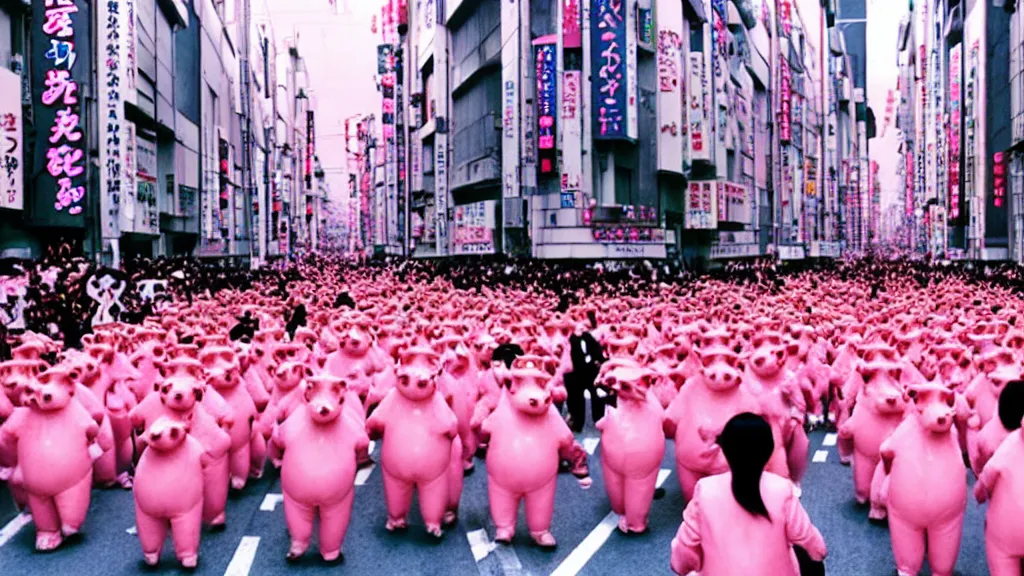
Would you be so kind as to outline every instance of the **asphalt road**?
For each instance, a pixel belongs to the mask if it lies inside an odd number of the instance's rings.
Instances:
[[[569,473],[560,476],[552,531],[560,544],[554,551],[541,550],[531,544],[522,516],[513,546],[496,546],[488,539],[494,535],[487,512],[486,473],[482,461],[466,480],[459,523],[438,542],[427,535],[415,507],[407,533],[387,533],[380,471],[372,470],[357,492],[352,519],[344,546],[345,562],[339,566],[324,565],[314,546],[297,565],[284,561],[289,542],[279,498],[280,488],[275,476],[253,483],[229,502],[227,530],[203,535],[198,575],[221,576],[346,573],[352,575],[550,575],[623,575],[668,574],[670,543],[680,523],[683,503],[674,469],[673,446],[669,442],[662,472],[667,495],[654,503],[646,535],[620,535],[603,489],[596,431],[589,429],[580,436],[587,448],[595,448],[590,462],[595,485],[585,492]],[[0,531],[0,575],[9,576],[56,574],[79,576],[109,576],[127,574],[181,574],[169,540],[158,568],[145,567],[134,531],[134,513],[131,493],[122,490],[95,491],[83,535],[50,554],[35,553],[33,527],[16,518]],[[839,464],[834,445],[830,446],[823,431],[811,434],[811,462],[804,485],[802,502],[828,542],[827,573],[832,576],[892,576],[895,572],[887,528],[867,522],[867,510],[854,504],[851,470]],[[970,499],[957,568],[959,576],[987,576],[984,554],[983,509]]]

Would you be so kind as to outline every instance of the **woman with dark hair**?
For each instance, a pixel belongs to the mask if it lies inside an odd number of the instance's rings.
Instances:
[[[672,542],[671,567],[678,575],[698,571],[703,576],[748,576],[754,574],[770,574],[774,576],[795,576],[802,573],[793,546],[800,546],[813,561],[820,562],[827,554],[824,538],[813,525],[788,479],[763,471],[775,448],[770,426],[761,416],[741,412],[727,423],[717,441],[730,468],[729,472],[701,479],[696,486],[693,497],[684,511],[683,522]]]

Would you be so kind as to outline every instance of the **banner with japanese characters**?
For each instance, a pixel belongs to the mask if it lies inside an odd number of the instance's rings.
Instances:
[[[92,55],[89,30],[90,4],[83,0],[37,0],[32,3],[31,45],[34,51],[32,56],[33,116],[37,131],[33,170],[36,175],[32,181],[31,221],[56,227],[84,227],[88,176],[85,147],[87,130],[84,107],[85,97],[88,93]]]
[[[681,0],[658,0],[657,6],[658,20],[657,56],[658,87],[657,96],[657,120],[659,128],[658,138],[657,167],[659,171],[682,173],[682,168],[685,128],[682,124],[682,108],[681,91],[683,64],[683,23]]]
[[[469,204],[457,206],[454,210],[453,235],[454,253],[458,255],[477,254],[494,254],[494,245],[495,201],[481,201]]]
[[[541,174],[550,174],[556,171],[557,155],[556,148],[557,124],[556,120],[557,112],[557,79],[556,58],[557,46],[553,39],[549,42],[539,43],[534,44],[536,72],[536,105],[538,162]]]
[[[947,166],[948,182],[948,219],[951,224],[957,224],[960,220],[960,207],[961,203],[960,184],[961,134],[962,96],[962,44],[958,43],[949,50],[949,88],[948,111],[949,115],[947,140],[948,160]]]
[[[708,131],[708,103],[710,96],[706,75],[705,58],[701,52],[689,52],[689,79],[687,83],[688,111],[689,157],[691,161],[702,160],[706,161],[710,159],[710,137]]]
[[[689,229],[714,229],[718,228],[717,182],[711,181],[691,181],[686,190],[685,199],[684,228]]]
[[[123,133],[124,148],[122,189],[123,193],[121,200],[119,224],[121,232],[135,232],[136,204],[137,192],[137,160],[135,123],[126,122]]]
[[[519,47],[521,35],[519,25],[520,9],[518,0],[508,0],[502,3],[500,30],[502,42],[501,58],[502,66],[502,132],[503,136],[502,153],[502,198],[513,198],[520,195],[520,120],[520,60]]]
[[[629,99],[628,34],[629,11],[626,0],[591,0],[591,40],[593,135],[594,140],[618,140],[630,138],[630,126],[636,122],[629,119],[630,104]],[[635,57],[635,29],[632,34]],[[634,95],[632,107],[636,105]]]
[[[121,234],[119,213],[124,192],[122,188],[124,168],[125,144],[122,139],[125,121],[124,92],[126,88],[124,58],[127,54],[125,43],[125,33],[127,29],[124,0],[106,0],[97,3],[97,26],[98,34],[97,55],[99,82],[98,100],[100,185],[99,189],[101,234],[104,239],[117,239]]]
[[[23,189],[24,184],[23,153],[24,148],[22,115],[21,80],[20,76],[4,68],[0,68],[0,209],[21,210],[25,207]]]
[[[565,207],[579,207],[576,199],[582,191],[582,176],[583,172],[582,157],[582,108],[581,95],[582,77],[580,71],[564,71],[562,78],[562,100],[560,124],[562,128],[562,146],[561,192],[564,197],[573,198],[572,204]]]

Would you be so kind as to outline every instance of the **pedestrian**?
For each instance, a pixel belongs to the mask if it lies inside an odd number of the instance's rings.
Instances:
[[[741,413],[729,420],[717,440],[730,471],[701,479],[696,485],[693,498],[684,511],[683,522],[671,544],[671,568],[678,574],[685,575],[698,570],[702,576],[746,576],[754,574],[771,574],[775,576],[795,576],[802,574],[793,547],[800,546],[812,562],[821,562],[828,553],[823,537],[814,526],[796,494],[791,480],[763,471],[774,450],[771,426],[762,417],[751,413]]]

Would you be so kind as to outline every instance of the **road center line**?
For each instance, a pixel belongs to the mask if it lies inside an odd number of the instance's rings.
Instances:
[[[610,512],[550,575],[552,576],[575,576],[583,568],[617,528],[618,524],[618,517],[614,512]],[[671,469],[660,469],[656,484],[659,488],[671,474]]]
[[[278,503],[283,501],[283,495],[278,493],[267,493],[260,506],[260,511],[270,512],[274,511]]]
[[[4,526],[0,531],[0,547],[4,546],[11,539],[25,526],[31,522],[31,517],[28,513],[22,512]]]
[[[836,445],[837,441],[837,433],[827,433],[824,438],[822,445],[828,447]]]
[[[248,576],[255,557],[260,540],[260,537],[252,536],[244,536],[239,544],[225,573],[225,576]]]
[[[600,437],[589,437],[582,440],[582,444],[588,455],[593,455],[596,448],[600,441]]]
[[[813,462],[818,463],[823,463],[827,461],[828,451],[824,450],[817,450],[813,457]]]

